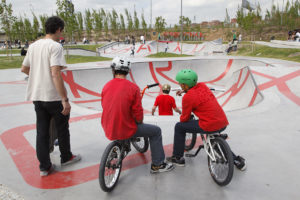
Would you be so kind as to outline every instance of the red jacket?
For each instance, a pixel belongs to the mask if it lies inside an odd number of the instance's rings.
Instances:
[[[199,83],[193,87],[183,96],[182,103],[182,114],[180,118],[180,122],[185,122],[189,120],[192,112],[199,118],[199,124],[200,128],[204,130],[209,132],[218,130],[225,127],[229,124],[226,116],[223,110],[217,101],[215,97],[208,87],[203,83]]]
[[[173,108],[177,108],[176,107],[175,99],[171,96],[166,94],[158,95],[155,101],[154,106],[158,106],[159,110],[159,115],[173,115]]]
[[[137,126],[136,121],[143,120],[143,110],[141,100],[140,90],[138,86],[131,82],[125,79],[114,78],[105,85],[101,93],[102,97],[102,105],[103,111],[101,121],[102,126],[104,130],[106,137],[111,140],[120,140],[127,139],[133,136],[137,130]]]

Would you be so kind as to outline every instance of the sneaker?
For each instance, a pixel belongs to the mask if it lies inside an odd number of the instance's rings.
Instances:
[[[40,171],[40,176],[43,177],[47,176],[53,172],[55,168],[55,166],[53,163],[52,166],[46,171]]]
[[[179,166],[183,166],[181,167],[185,166],[185,161],[184,157],[179,157],[179,158],[175,156],[171,156],[173,157],[167,157],[166,159],[167,161],[177,165]]]
[[[156,166],[152,164],[151,167],[151,168],[150,172],[153,173],[157,173],[166,172],[170,171],[174,169],[174,165],[169,163],[164,163],[158,166]]]
[[[62,167],[63,166],[67,165],[72,164],[81,160],[81,158],[80,154],[76,155],[72,155],[71,159],[68,161],[61,163]]]
[[[240,170],[242,171],[246,170],[246,162],[244,158],[240,156],[237,156],[234,161],[234,165]]]

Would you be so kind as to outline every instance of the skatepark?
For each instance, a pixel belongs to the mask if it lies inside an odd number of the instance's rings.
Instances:
[[[150,175],[150,151],[142,155],[133,149],[123,163],[123,168],[118,185],[112,193],[105,193],[99,188],[98,173],[101,156],[109,141],[106,137],[101,126],[101,91],[105,83],[112,79],[110,61],[76,64],[70,64],[63,74],[64,80],[72,107],[70,122],[71,145],[73,153],[81,153],[82,161],[69,167],[60,167],[59,152],[57,146],[51,156],[51,160],[57,167],[55,173],[43,178],[39,176],[38,162],[35,152],[35,114],[32,102],[24,102],[26,90],[26,77],[19,69],[1,70],[0,83],[2,94],[0,100],[1,119],[0,130],[0,152],[1,158],[0,175],[2,183],[25,199],[130,199],[194,199],[243,199],[247,200],[258,199],[298,199],[300,195],[299,189],[300,159],[297,155],[300,150],[299,142],[300,138],[300,64],[276,59],[227,56],[219,52],[224,51],[224,46],[215,42],[209,42],[197,45],[186,45],[182,47],[176,42],[169,44],[169,52],[182,53],[195,56],[180,58],[145,58],[145,56],[163,50],[164,44],[150,41],[136,46],[136,55],[132,59],[132,70],[127,79],[137,84],[142,90],[147,84],[158,83],[162,84],[169,83],[173,89],[180,87],[175,80],[176,73],[181,69],[189,68],[197,72],[200,81],[215,89],[214,93],[227,115],[230,124],[225,132],[229,135],[228,143],[235,153],[243,156],[247,162],[247,171],[240,171],[235,168],[233,178],[230,184],[224,187],[217,186],[208,172],[206,153],[202,152],[195,158],[186,158],[186,167],[176,167],[172,172]],[[151,115],[151,109],[157,96],[161,91],[160,87],[155,87],[146,91],[143,100],[144,122],[158,125],[162,129],[163,141],[166,156],[170,156],[172,151],[174,128],[180,117],[177,113],[170,117]],[[99,50],[100,56],[111,57],[118,55],[129,56],[130,52],[129,45],[120,44]],[[181,108],[181,97],[175,96],[175,90],[170,93],[175,98],[177,106]],[[73,50],[74,54],[81,54],[80,50]]]

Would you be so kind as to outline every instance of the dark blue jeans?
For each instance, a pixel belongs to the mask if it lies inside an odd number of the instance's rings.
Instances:
[[[60,113],[63,109],[61,101],[46,102],[38,101],[34,101],[33,103],[35,107],[36,115],[36,128],[37,132],[36,141],[36,151],[37,157],[40,163],[40,170],[46,171],[51,167],[51,163],[49,149],[49,141],[50,137],[49,133],[50,123],[51,118],[54,119],[58,137],[59,147],[61,154],[61,162],[66,162],[72,157],[72,153],[70,149],[69,119],[71,117],[68,115],[66,116]]]
[[[152,164],[156,165],[157,166],[163,163],[165,158],[165,155],[162,143],[162,138],[161,131],[160,127],[154,125],[141,123],[143,124],[137,124],[137,130],[133,137],[147,137],[149,138],[151,153],[152,160]]]
[[[180,157],[182,157],[184,154],[185,141],[186,133],[205,133],[205,131],[204,130],[200,128],[198,120],[189,120],[191,121],[184,122],[180,122],[176,123],[175,128],[174,141],[173,152],[173,156]],[[222,131],[227,127],[225,127],[220,130],[221,131]],[[220,131],[216,131],[214,132],[210,132],[213,133],[218,132]]]

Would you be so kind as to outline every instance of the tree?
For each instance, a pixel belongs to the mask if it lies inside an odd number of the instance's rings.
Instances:
[[[229,24],[230,26],[230,16],[229,16],[227,8],[226,9],[226,14],[224,22],[224,24],[228,26]]]
[[[102,18],[101,13],[98,9],[98,11],[94,10],[93,11],[93,17],[94,23],[93,21],[94,25],[94,28],[96,36],[96,41],[98,40],[101,35],[101,33],[103,26]]]
[[[81,40],[83,32],[83,17],[81,12],[78,12],[74,15],[76,16],[77,26],[76,28],[78,40]]]
[[[108,19],[109,21],[109,17],[108,13],[105,12],[103,8],[101,10],[101,14],[103,18],[103,22],[104,26],[105,36],[108,37],[109,27],[109,23]]]
[[[0,4],[0,22],[2,30],[5,32],[8,39],[10,41],[12,40],[11,36],[12,32],[12,26],[14,23],[16,19],[17,18],[13,16],[12,4],[11,3],[9,4],[6,3],[6,0],[2,0]]]
[[[48,16],[44,14],[45,15],[39,15],[39,17],[41,24],[41,31],[45,36],[46,33],[45,28],[45,24],[48,17]]]
[[[182,16],[180,16],[179,21],[180,26],[182,23],[183,25],[183,27],[184,31],[189,32],[190,30],[191,25],[191,21],[188,17]]]
[[[125,13],[127,18],[127,30],[130,32],[132,32],[133,28],[133,23],[131,15],[128,11],[129,10],[125,9]]]
[[[91,34],[93,27],[93,21],[91,13],[89,9],[86,9],[85,12],[85,19],[84,17],[85,27],[86,31],[88,40],[90,40],[91,36]]]
[[[29,19],[27,18],[25,18],[24,21],[24,28],[25,36],[25,40],[30,41],[34,40],[33,39],[33,31],[31,23]]]
[[[166,23],[164,18],[161,17],[163,16],[158,16],[160,17],[156,17],[155,28],[155,30],[159,33],[163,32],[165,30],[165,26],[168,24]]]
[[[37,39],[39,35],[40,27],[38,19],[34,13],[32,11],[33,17],[33,25],[32,27],[33,39]]]
[[[134,28],[137,32],[139,30],[140,22],[139,24],[139,19],[138,19],[136,10],[134,10]]]
[[[126,29],[125,22],[123,14],[120,14],[120,28],[123,34],[125,34]]]
[[[142,21],[141,22],[142,28],[145,34],[147,33],[147,24],[144,18],[144,13],[141,14],[141,19]]]
[[[113,9],[111,15],[110,14],[111,27],[113,34],[116,35],[118,31],[119,24],[118,19],[118,15],[116,11],[114,10],[116,9]]]
[[[74,13],[74,4],[69,0],[56,0],[57,7],[58,7],[56,12],[58,16],[62,18],[64,20],[65,24],[65,32],[69,40],[69,41],[73,40],[73,32],[75,31],[76,27],[76,17]]]

